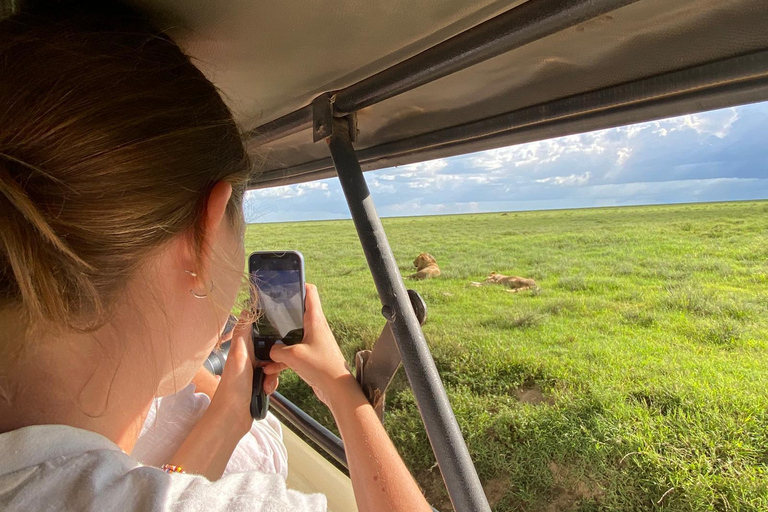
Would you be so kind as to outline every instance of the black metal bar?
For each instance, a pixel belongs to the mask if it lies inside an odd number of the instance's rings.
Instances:
[[[382,304],[382,314],[390,323],[429,439],[455,510],[465,512],[490,512],[490,508],[423,334],[373,202],[349,137],[349,128],[346,119],[336,119],[329,143],[330,151]]]
[[[271,395],[270,406],[274,412],[280,416],[283,420],[289,423],[315,443],[344,467],[348,469],[348,466],[343,441],[337,436],[279,393],[275,392]]]
[[[249,145],[256,146],[278,139],[311,127],[313,118],[311,105],[308,105],[286,115],[246,132],[244,136]]]
[[[359,150],[357,154],[361,163],[368,169],[386,167],[431,158],[439,151],[441,156],[447,156],[445,147],[452,147],[452,155],[588,131],[768,99],[768,51],[760,51],[661,75],[572,96],[520,109],[466,124],[447,128]],[[325,158],[288,168],[265,172],[251,183],[252,188],[326,178],[335,175],[332,158]],[[400,162],[395,159],[404,155],[420,155]]]
[[[633,0],[537,0],[524,3],[455,36],[406,60],[335,93],[335,111],[341,113],[351,113],[413,89],[504,53],[637,1]],[[311,106],[307,106],[267,123],[247,133],[248,143],[252,145],[264,144],[312,126]]]

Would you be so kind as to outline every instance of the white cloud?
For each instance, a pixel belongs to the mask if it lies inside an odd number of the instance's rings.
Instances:
[[[572,174],[568,176],[557,176],[534,180],[538,183],[543,183],[556,185],[575,186],[580,186],[588,183],[591,175],[590,171],[585,173],[577,175],[578,174]]]
[[[411,172],[400,174],[403,176],[413,176],[422,172],[434,173],[450,165],[447,159],[437,159],[435,160],[427,161],[418,163],[405,165],[400,168]]]
[[[668,124],[677,125],[679,129],[687,128],[692,129],[701,135],[712,135],[722,139],[728,134],[734,123],[738,120],[739,116],[737,109],[733,108],[704,114],[693,114],[667,120]]]
[[[628,160],[631,155],[633,151],[631,147],[625,147],[623,148],[618,148],[617,153],[618,157],[616,162],[618,166],[622,165]]]
[[[384,194],[390,194],[395,193],[397,189],[395,185],[389,182],[392,181],[384,178],[384,177],[380,176],[376,178],[370,178],[366,180],[369,188],[377,193]],[[387,182],[382,184],[382,180]]]
[[[679,201],[744,199],[768,196],[768,158],[761,138],[762,128],[768,121],[768,103],[685,116],[502,148],[451,158],[445,158],[366,173],[366,178],[381,215],[418,215],[503,210],[639,204]],[[247,200],[261,214],[257,217],[263,220],[349,217],[337,179],[329,180],[248,192]]]
[[[328,183],[317,181],[312,182],[290,185],[261,189],[248,191],[246,195],[246,200],[273,199],[289,199],[303,196],[313,191],[324,191],[326,196],[330,198],[329,187]]]

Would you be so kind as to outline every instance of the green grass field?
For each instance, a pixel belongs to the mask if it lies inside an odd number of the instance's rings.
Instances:
[[[424,331],[494,511],[704,511],[709,510],[768,511],[768,202],[728,203],[385,219],[384,224],[403,275],[411,272],[414,256],[424,251],[435,255],[443,274],[434,280],[406,282],[426,300],[430,311]],[[246,250],[298,249],[305,255],[307,280],[317,284],[332,328],[349,361],[357,350],[371,347],[384,325],[379,301],[351,221],[250,225],[247,232]],[[386,428],[433,504],[443,512],[450,509],[412,394],[401,369],[387,397]],[[281,384],[282,393],[330,426],[331,416],[296,376],[288,372]],[[511,294],[498,287],[470,287],[493,271],[535,278],[541,290]]]

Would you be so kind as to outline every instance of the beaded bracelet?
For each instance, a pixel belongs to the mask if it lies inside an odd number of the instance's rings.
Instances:
[[[165,464],[159,468],[169,474],[172,473],[184,473],[184,472],[181,466],[178,466],[170,464]]]

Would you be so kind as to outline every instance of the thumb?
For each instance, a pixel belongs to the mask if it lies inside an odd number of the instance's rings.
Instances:
[[[313,321],[317,317],[323,317],[323,312],[318,291],[315,285],[310,283],[306,283],[305,307],[304,324],[305,329],[311,328]]]
[[[223,370],[222,379],[227,380],[241,376],[248,368],[252,366],[244,338],[236,335],[232,340],[228,356]]]
[[[293,349],[300,345],[292,346],[288,346],[282,343],[275,343],[272,347],[270,351],[270,357],[274,362],[279,363],[283,363],[290,367],[292,366],[291,363],[294,359]]]

